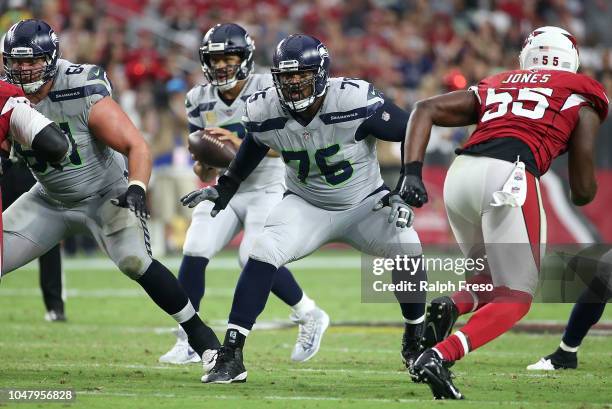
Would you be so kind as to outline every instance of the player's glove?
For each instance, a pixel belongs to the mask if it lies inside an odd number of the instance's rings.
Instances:
[[[387,206],[391,207],[391,211],[388,218],[388,222],[391,224],[395,223],[396,226],[402,228],[411,227],[414,221],[414,213],[411,207],[395,192],[389,192],[382,199],[377,202],[373,209],[375,212]]]
[[[428,202],[428,195],[422,180],[422,162],[415,161],[404,165],[397,185],[395,189],[392,193],[396,193],[410,206],[419,208]]]
[[[118,207],[127,208],[134,212],[138,218],[150,218],[150,213],[146,205],[146,192],[144,188],[136,184],[130,184],[125,192],[119,195],[117,198],[111,199],[111,203]]]
[[[183,206],[194,207],[201,202],[207,200],[213,202],[214,206],[211,212],[211,216],[215,217],[221,210],[225,209],[227,205],[240,186],[240,180],[227,171],[221,176],[220,176],[216,185],[207,187],[199,190],[194,191],[182,197],[180,200]]]

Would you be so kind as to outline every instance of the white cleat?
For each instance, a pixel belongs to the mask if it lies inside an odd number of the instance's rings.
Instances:
[[[550,359],[542,358],[540,358],[540,360],[534,364],[528,365],[526,369],[529,370],[535,370],[552,371],[557,369],[553,364]]]
[[[299,317],[295,312],[290,315],[290,319],[295,323],[299,324],[299,331],[297,340],[291,355],[292,360],[298,362],[304,362],[312,358],[319,350],[323,335],[329,325],[330,321],[328,314],[316,306],[313,310]]]
[[[212,369],[215,366],[218,354],[218,350],[216,349],[207,349],[209,350],[205,350],[201,358],[201,362],[202,360],[204,374],[208,374]]]
[[[187,336],[183,329],[180,328],[174,332],[178,338],[174,346],[166,353],[159,358],[159,363],[180,364],[196,363],[201,361],[200,357],[190,346],[187,340]],[[205,353],[209,351],[208,349]]]

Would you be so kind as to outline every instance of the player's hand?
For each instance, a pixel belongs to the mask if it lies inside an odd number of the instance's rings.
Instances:
[[[120,194],[117,198],[111,199],[111,203],[118,207],[127,208],[134,212],[138,218],[150,218],[150,213],[146,205],[146,191],[140,186],[135,184],[131,184],[124,193]]]
[[[394,191],[388,193],[375,204],[373,210],[377,211],[387,206],[391,207],[391,211],[388,218],[388,222],[391,224],[395,223],[396,226],[402,228],[411,227],[414,221],[414,213],[411,207],[401,198],[398,193]]]
[[[203,163],[199,161],[195,161],[193,168],[194,172],[202,182],[209,182],[218,176],[218,170]]]
[[[208,127],[210,128],[205,128],[204,132],[209,135],[215,137],[221,141],[230,141],[234,146],[237,150],[241,146],[242,140],[234,133],[226,129],[217,127]]]
[[[214,206],[211,212],[211,216],[215,217],[221,210],[225,209],[227,205],[240,186],[239,182],[231,177],[224,174],[219,179],[216,185],[194,191],[182,197],[180,200],[183,206],[194,207],[201,202],[207,200],[213,202]]]
[[[403,166],[398,183],[394,191],[410,206],[419,208],[428,202],[428,195],[422,180],[422,162],[411,162]]]
[[[428,202],[428,194],[421,178],[415,175],[405,175],[400,177],[397,192],[405,202],[411,206],[419,208]]]

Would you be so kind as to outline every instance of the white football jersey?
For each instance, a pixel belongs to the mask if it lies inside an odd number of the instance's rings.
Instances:
[[[325,98],[318,113],[306,126],[302,125],[282,108],[275,87],[252,95],[247,102],[246,113],[244,120],[247,129],[257,141],[279,152],[286,164],[286,179],[289,190],[316,206],[327,210],[342,210],[354,207],[383,184],[376,152],[376,139],[370,136],[358,141],[355,137],[358,127],[385,103],[380,94],[366,81],[348,78],[331,78]]]
[[[233,132],[242,139],[246,136],[246,130],[242,122],[246,101],[252,94],[273,86],[271,74],[251,74],[238,97],[229,106],[219,97],[217,88],[209,84],[197,85],[188,92],[186,98],[186,104],[187,116],[191,130],[209,127],[220,127]],[[254,191],[276,184],[284,184],[284,168],[281,158],[266,157],[245,181],[241,184],[239,192]]]

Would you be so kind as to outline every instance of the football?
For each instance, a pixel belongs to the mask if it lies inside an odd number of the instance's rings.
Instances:
[[[188,148],[195,158],[199,161],[213,167],[222,168],[227,167],[235,156],[236,152],[234,145],[229,141],[221,141],[216,137],[206,134],[204,130],[200,130],[190,134],[188,138]]]

